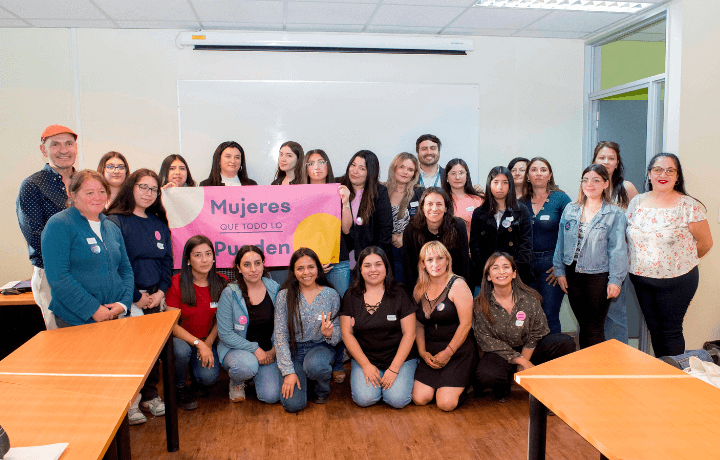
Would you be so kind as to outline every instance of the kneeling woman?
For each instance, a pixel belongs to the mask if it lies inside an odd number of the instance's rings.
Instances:
[[[219,378],[219,362],[216,342],[218,331],[215,321],[217,303],[227,283],[227,278],[216,272],[215,255],[211,241],[206,236],[196,235],[187,240],[183,251],[181,272],[172,277],[172,284],[165,297],[167,310],[181,310],[180,320],[173,330],[173,337],[175,355],[176,381],[178,393],[178,405],[185,410],[197,409],[197,402],[192,391],[185,386],[189,366],[191,366],[195,381],[202,387],[213,385]]]
[[[340,316],[343,341],[352,357],[351,388],[353,400],[362,407],[373,405],[382,399],[393,408],[404,408],[411,400],[412,390],[417,361],[413,348],[415,337],[415,312],[417,308],[404,291],[393,279],[389,261],[383,250],[372,245],[360,252],[355,270],[354,283],[344,296]]]
[[[229,284],[222,293],[218,306],[217,318],[220,341],[218,348],[220,361],[228,372],[230,377],[229,396],[232,402],[245,401],[245,382],[253,378],[258,399],[267,403],[277,403],[280,399],[280,374],[275,359],[276,355],[272,340],[275,310],[274,306],[279,289],[278,283],[269,278],[263,277],[265,260],[263,251],[255,245],[245,245],[238,250],[233,263],[236,281]]]
[[[418,267],[419,277],[413,294],[420,307],[416,314],[417,322],[417,330],[416,339],[419,356],[423,361],[418,364],[413,391],[413,401],[418,405],[426,405],[435,397],[438,406],[441,410],[450,411],[457,407],[464,392],[469,383],[472,372],[475,366],[476,348],[472,337],[468,337],[472,321],[472,295],[466,281],[452,272],[452,260],[446,247],[437,240],[424,244],[420,251]]]
[[[524,284],[518,275],[517,265],[512,257],[508,253],[497,252],[489,257],[484,269],[481,284],[480,294],[475,300],[473,320],[473,330],[479,347],[484,353],[478,364],[477,376],[480,387],[491,388],[495,398],[501,402],[506,402],[510,396],[512,376],[517,364],[519,370],[523,370],[575,351],[575,343],[571,337],[562,333],[550,334],[545,314],[541,306],[542,298],[537,292]]]
[[[294,252],[290,260],[288,277],[277,297],[275,308],[275,318],[274,341],[277,352],[277,364],[284,379],[281,390],[283,407],[289,412],[297,412],[306,406],[308,394],[308,379],[315,380],[315,392],[314,403],[319,404],[327,403],[330,391],[330,381],[335,354],[334,347],[340,340],[340,328],[338,314],[340,299],[336,291],[330,287],[316,253],[309,248],[300,248]]]

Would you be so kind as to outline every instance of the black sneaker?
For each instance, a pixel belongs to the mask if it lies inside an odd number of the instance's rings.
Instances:
[[[324,404],[328,402],[329,398],[329,396],[322,397],[318,396],[314,396],[316,397],[312,401],[316,404]]]
[[[187,387],[177,388],[177,403],[180,408],[187,411],[196,409],[199,406],[192,391]]]

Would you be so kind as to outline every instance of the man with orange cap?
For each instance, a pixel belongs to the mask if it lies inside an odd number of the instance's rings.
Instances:
[[[42,311],[48,329],[56,328],[54,316],[48,308],[51,298],[50,288],[45,275],[41,247],[41,234],[48,220],[54,215],[67,207],[68,191],[72,175],[75,170],[73,166],[77,156],[77,134],[70,129],[60,125],[51,125],[44,130],[41,136],[40,150],[48,162],[43,169],[28,177],[22,182],[16,204],[16,211],[20,228],[27,242],[30,260],[33,266],[32,289],[35,301]]]

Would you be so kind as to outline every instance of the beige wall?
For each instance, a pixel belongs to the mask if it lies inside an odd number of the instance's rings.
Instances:
[[[527,38],[474,37],[476,50],[467,56],[440,56],[316,53],[206,52],[178,49],[175,45],[176,30],[109,30],[79,29],[77,50],[80,81],[80,114],[85,167],[95,167],[101,155],[112,149],[125,153],[133,169],[144,167],[158,168],[165,155],[179,152],[176,80],[192,79],[348,81],[431,83],[477,83],[480,87],[479,168],[483,181],[490,167],[506,163],[515,156],[545,155],[556,167],[556,181],[573,195],[581,160],[584,49],[582,41]],[[2,223],[3,237],[0,242],[0,281],[30,275],[27,251],[15,219],[14,202],[21,179],[43,166],[38,148],[40,131],[51,122],[76,127],[69,29],[0,29],[0,42],[8,45],[0,49],[0,84],[2,157],[0,210],[6,217]]]
[[[720,5],[715,2],[700,2],[693,0],[683,0],[682,5],[682,47],[679,131],[679,153],[685,174],[688,193],[701,200],[708,208],[708,219],[716,246],[700,262],[700,286],[685,319],[685,336],[688,349],[699,348],[705,340],[720,339],[720,309],[717,304],[720,297],[720,284],[718,280],[720,273],[720,235],[718,223],[718,210],[720,203],[717,184],[720,177],[720,164],[717,160],[720,143],[720,88],[717,83],[720,78],[720,60],[716,57],[720,46]]]

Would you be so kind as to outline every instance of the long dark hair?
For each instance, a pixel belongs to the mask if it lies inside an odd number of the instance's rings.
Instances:
[[[468,195],[472,195],[485,198],[473,188],[468,165],[463,159],[455,158],[448,162],[445,168],[445,172],[442,183],[443,190],[450,196],[452,196],[452,190],[448,180],[449,171],[456,165],[461,165],[465,171],[466,175],[466,180],[463,189],[464,193]]]
[[[181,155],[177,154],[171,154],[164,159],[161,166],[158,176],[160,179],[160,185],[161,187],[167,184],[169,180],[168,181],[169,170],[173,162],[177,160],[181,161],[185,165],[187,174],[187,178],[185,184],[188,186],[196,186],[196,183],[192,177],[189,166],[186,161]]]
[[[541,162],[545,164],[550,173],[550,177],[546,186],[546,190],[548,194],[552,193],[554,191],[562,192],[562,190],[555,184],[553,170],[548,160],[539,156],[531,159],[527,164],[524,180],[525,185],[523,189],[523,194],[521,199],[525,201],[531,201],[534,196],[533,186],[529,184],[529,172],[532,164],[536,162]]]
[[[305,157],[303,148],[299,143],[292,141],[287,141],[281,145],[281,149],[284,147],[289,147],[296,156],[297,160],[294,169],[294,175],[295,177],[291,183],[296,184],[308,183],[304,181],[303,171],[305,168]],[[281,181],[286,177],[286,172],[280,169],[279,164],[274,178]]]
[[[511,281],[513,302],[516,302],[518,298],[518,293],[522,293],[534,298],[542,303],[542,298],[538,292],[523,283],[519,275],[517,265],[513,258],[510,254],[503,252],[494,252],[488,259],[483,270],[482,279],[479,293],[474,302],[474,309],[479,313],[483,313],[490,323],[494,322],[490,314],[489,307],[492,297],[494,286],[492,282],[488,279],[491,267],[499,258],[504,257],[510,262],[512,269],[516,274],[516,277]]]
[[[255,182],[248,178],[246,163],[245,153],[240,144],[234,141],[227,141],[220,144],[216,149],[213,155],[211,172],[207,180],[209,186],[218,186],[223,184],[221,174],[220,159],[225,149],[230,148],[234,148],[238,149],[241,155],[241,166],[238,172],[237,176],[242,185],[255,185]]]
[[[355,197],[355,191],[349,178],[349,169],[354,160],[359,157],[364,159],[367,173],[357,217],[361,217],[364,226],[368,223],[371,216],[374,211],[375,200],[378,194],[379,172],[379,162],[376,155],[372,151],[366,150],[361,150],[353,155],[348,164],[345,175],[340,179],[340,183],[346,186],[350,191],[350,203]]]
[[[184,247],[180,275],[180,284],[181,302],[191,307],[195,307],[197,303],[196,298],[192,268],[190,261],[190,256],[193,250],[199,245],[206,244],[211,248],[213,256],[213,263],[207,278],[211,302],[218,302],[222,292],[228,283],[226,279],[219,275],[216,270],[215,251],[212,243],[209,238],[203,235],[195,235],[188,239]]]
[[[233,262],[233,270],[235,277],[235,282],[239,287],[246,304],[249,309],[250,302],[247,285],[238,267],[240,266],[243,256],[249,252],[253,252],[259,255],[263,264],[263,275],[265,275],[268,270],[264,267],[265,259],[264,252],[258,246],[252,245],[243,245],[238,251]]]
[[[612,175],[611,182],[612,192],[610,196],[610,201],[616,201],[621,208],[627,208],[629,201],[628,195],[624,185],[625,178],[624,180],[625,169],[620,154],[620,149],[619,144],[611,141],[602,141],[597,144],[594,150],[592,161],[594,164],[600,151],[604,148],[608,148],[615,151],[617,159],[617,165]]]
[[[676,165],[677,173],[677,180],[674,185],[673,189],[683,195],[688,196],[699,202],[701,204],[707,209],[701,201],[687,193],[684,184],[684,176],[679,158],[675,154],[663,152],[661,152],[654,155],[649,161],[646,173],[645,185],[646,191],[652,191],[652,183],[649,178],[649,174],[657,160],[662,157],[667,157],[672,159]]]
[[[107,161],[113,158],[117,158],[121,160],[125,167],[126,179],[131,173],[128,162],[125,156],[118,152],[114,151],[110,151],[105,154],[100,160],[98,165],[97,172],[104,176],[104,172]]]
[[[423,193],[420,198],[417,212],[413,217],[410,223],[415,231],[412,236],[417,239],[417,247],[422,247],[427,241],[425,237],[424,231],[427,227],[427,221],[424,212],[424,204],[429,194],[439,194],[443,199],[446,209],[439,227],[438,234],[441,235],[440,242],[449,250],[458,246],[458,234],[456,218],[454,216],[454,206],[453,201],[448,194],[442,189],[438,187],[428,187]]]
[[[308,151],[305,155],[305,163],[306,163],[313,154],[317,154],[321,156],[326,163],[327,173],[325,183],[335,183],[335,179],[332,168],[330,160],[326,152],[321,149],[315,149]],[[303,172],[304,182],[302,183],[309,184],[310,180],[307,170],[307,165],[303,164]]]
[[[304,256],[310,257],[316,265],[318,274],[317,273],[316,283],[321,286],[332,287],[325,274],[318,256],[312,249],[303,247],[296,250],[292,255],[289,263],[288,272],[288,277],[281,287],[281,289],[286,290],[287,323],[289,342],[291,349],[296,350],[296,335],[295,326],[299,324],[300,330],[300,334],[304,334],[300,308],[300,300],[301,296],[299,284],[294,272],[297,261]]]
[[[584,177],[586,173],[591,172],[591,171],[596,173],[605,181],[609,182],[609,174],[607,170],[604,165],[600,164],[595,164],[593,163],[586,167],[583,171],[581,175],[581,181]],[[581,205],[585,205],[587,198],[583,190],[582,183],[581,182],[577,200],[576,203]],[[603,193],[602,197],[605,202],[610,202],[610,191],[606,188]]]
[[[370,255],[375,254],[381,258],[386,270],[386,275],[383,283],[385,292],[389,297],[393,297],[396,289],[398,285],[392,274],[392,269],[390,265],[389,260],[384,250],[376,246],[368,246],[359,253],[353,275],[354,279],[353,283],[349,288],[354,295],[361,296],[366,292],[366,287],[364,278],[362,276],[362,265],[365,258]]]
[[[509,169],[503,166],[497,166],[492,168],[488,175],[485,190],[485,200],[481,207],[491,216],[498,212],[498,207],[497,202],[492,193],[491,186],[492,180],[499,175],[503,175],[507,178],[509,185],[509,189],[505,201],[506,209],[517,209],[518,205],[513,177]]]
[[[166,225],[168,225],[167,214],[162,202],[162,190],[158,175],[153,171],[146,168],[142,168],[131,174],[124,182],[117,196],[107,211],[108,215],[116,214],[123,215],[133,215],[136,205],[134,197],[134,188],[140,179],[148,176],[154,178],[158,185],[158,193],[154,202],[144,212],[152,214],[159,218]]]

